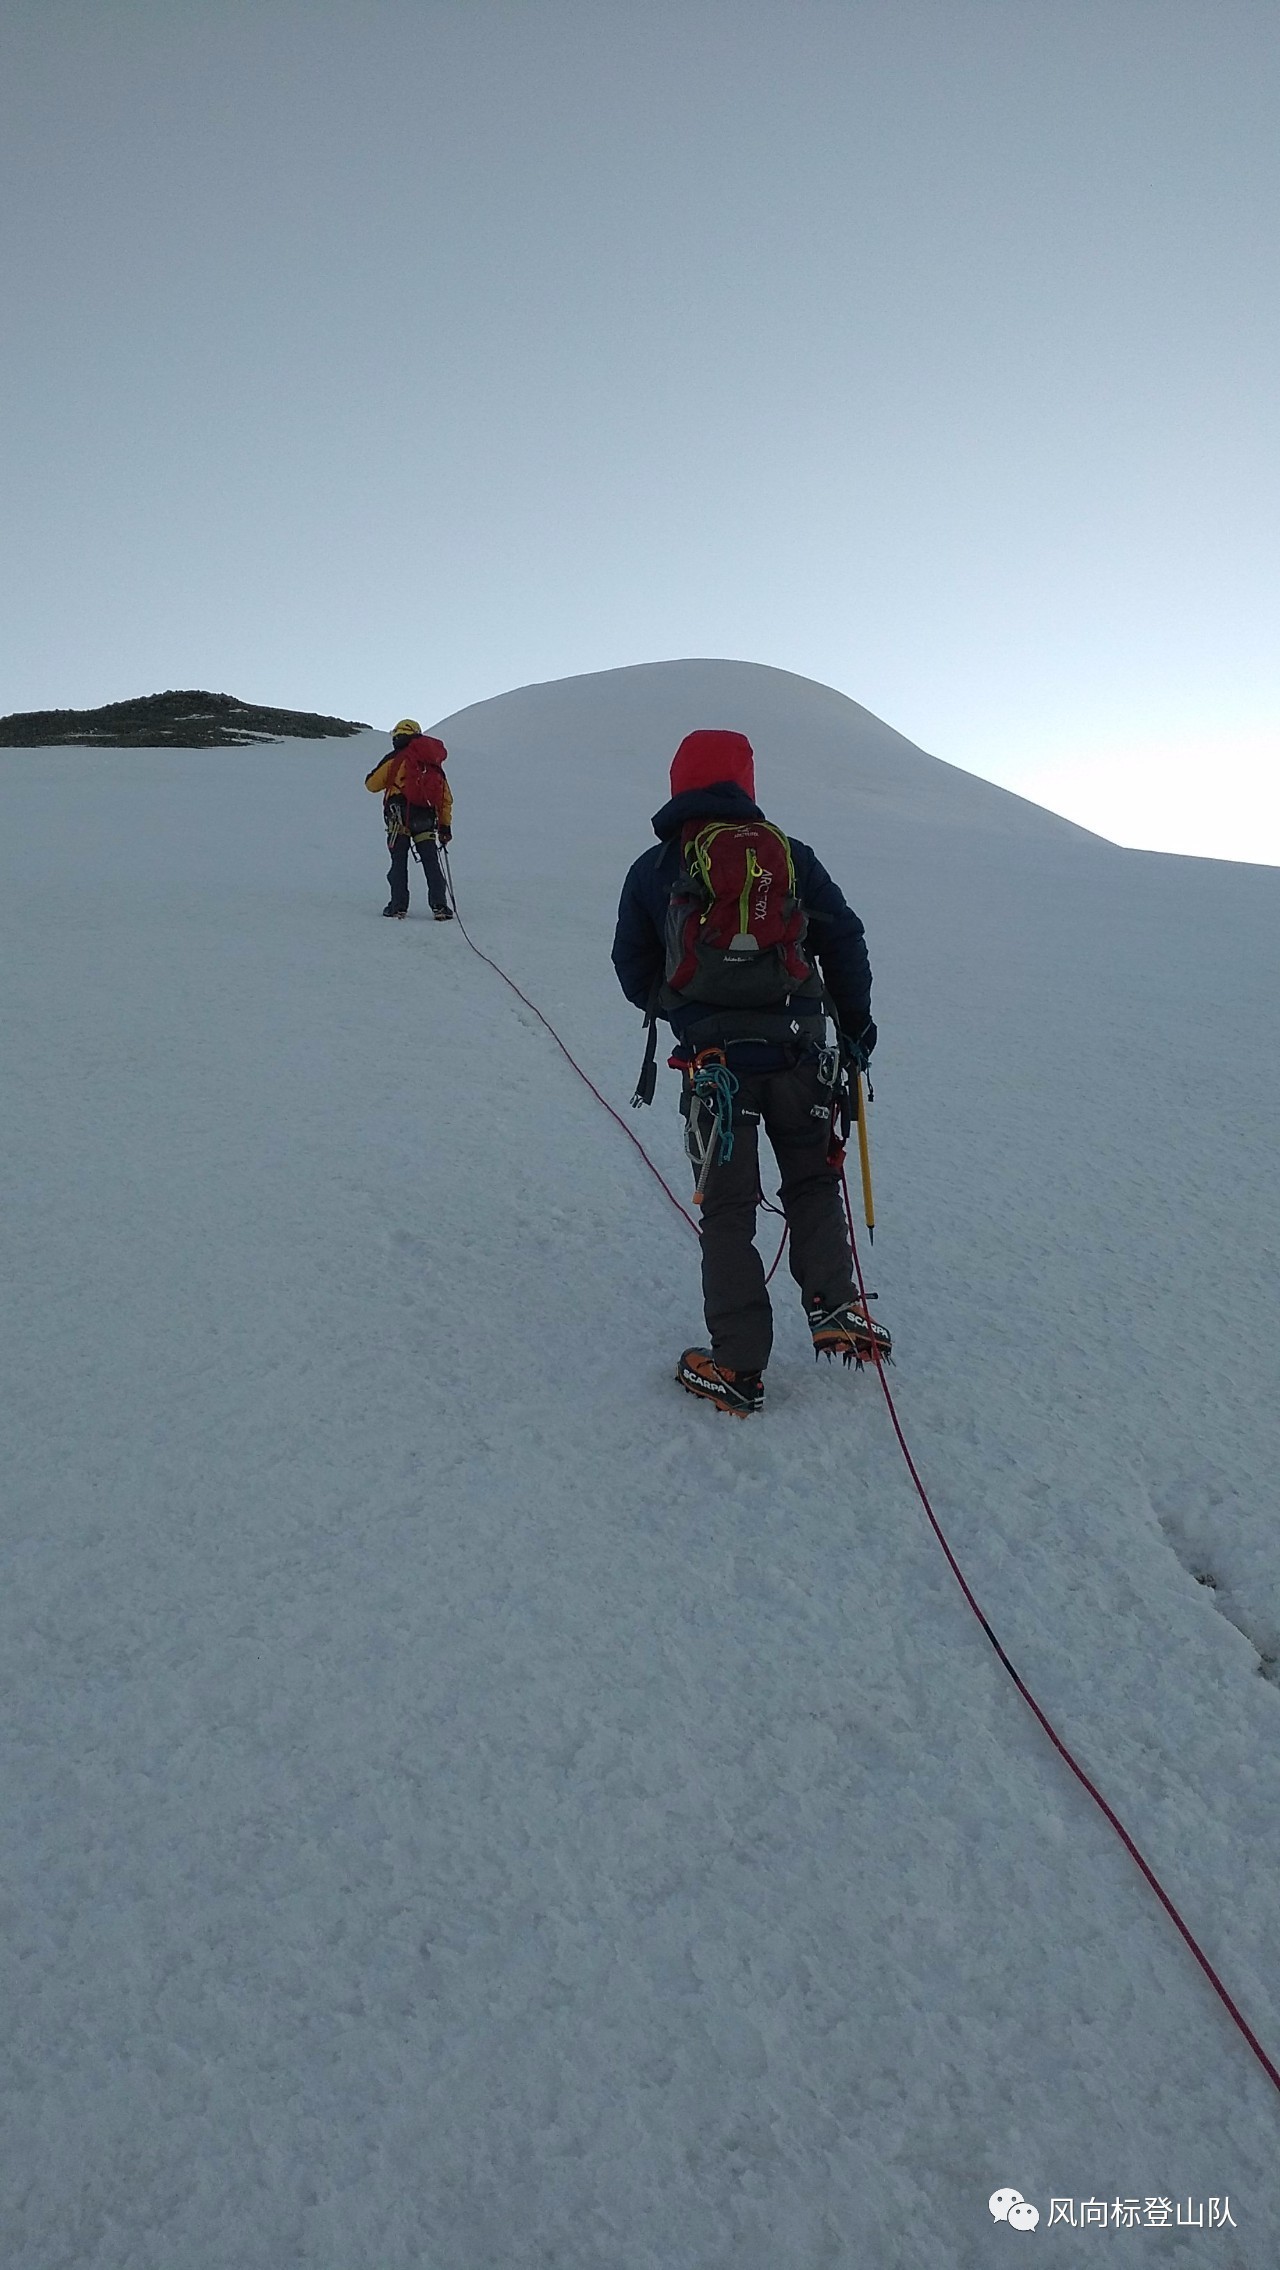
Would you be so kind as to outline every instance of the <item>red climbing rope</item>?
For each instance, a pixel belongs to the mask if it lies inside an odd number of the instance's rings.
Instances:
[[[471,950],[498,976],[541,1023],[573,1069],[632,1144],[673,1205],[696,1234],[699,1226],[694,1217],[683,1204],[618,1111],[611,1105],[575,1058],[545,1015],[497,963],[477,946],[467,930],[459,912],[446,849],[444,861],[454,915],[463,936]]]
[[[999,1660],[1055,1749],[1106,1817],[1163,1906],[1276,2089],[1280,2091],[1280,2071],[1268,2055],[1127,1828],[1068,1747],[1009,1658],[968,1583],[936,1515],[906,1439],[880,1353],[873,1343],[873,1360],[893,1428],[913,1484],[935,1536],[967,1602]],[[859,1292],[865,1310],[867,1294],[854,1226],[847,1182],[842,1164],[841,1183]]]
[[[509,988],[542,1024],[570,1065],[634,1147],[677,1211],[696,1234],[701,1235],[699,1223],[680,1200],[627,1123],[608,1101],[575,1058],[545,1015],[497,963],[477,946],[467,930],[458,909],[447,849],[442,846],[444,863],[454,917],[468,946]],[[781,1261],[789,1233],[784,1225],[781,1242],[765,1281],[770,1282]]]
[[[1122,1821],[1065,1743],[1007,1655],[973,1593],[935,1513],[908,1444],[878,1348],[873,1346],[872,1359],[890,1418],[906,1467],[931,1527],[965,1599],[1000,1662],[1056,1751],[1105,1816],[1164,1908],[1274,2087],[1280,2092],[1280,2071],[1266,2052],[1215,1969]],[[454,914],[468,946],[513,992],[546,1029],[571,1066],[630,1141],[685,1221],[698,1235],[698,1224],[670,1187],[634,1133],[578,1063],[544,1014],[500,967],[474,943],[460,918],[446,851],[445,862]],[[841,1186],[860,1298],[866,1311],[868,1297],[854,1226],[847,1181],[842,1163]],[[784,1228],[783,1239],[768,1276],[773,1276],[781,1260],[787,1234]]]

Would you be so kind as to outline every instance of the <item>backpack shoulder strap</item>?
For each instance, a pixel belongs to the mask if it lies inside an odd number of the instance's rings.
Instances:
[[[632,1103],[632,1109],[652,1104],[656,1083],[657,1012],[663,981],[658,976],[652,985],[645,1013],[647,1031],[644,1056]]]

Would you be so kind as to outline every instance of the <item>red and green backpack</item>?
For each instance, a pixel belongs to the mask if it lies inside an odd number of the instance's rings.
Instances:
[[[735,822],[717,820],[688,823],[682,833],[680,872],[670,894],[666,923],[665,1003],[703,1003],[722,1008],[752,1010],[780,1005],[813,974],[801,950],[807,919],[796,892],[793,860],[787,836],[764,819]]]

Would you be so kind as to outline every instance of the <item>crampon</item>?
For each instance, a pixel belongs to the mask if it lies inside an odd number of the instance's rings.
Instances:
[[[892,1339],[888,1328],[869,1315],[857,1298],[831,1309],[824,1309],[819,1303],[809,1310],[808,1319],[816,1359],[825,1355],[829,1361],[836,1356],[860,1369],[868,1362],[892,1362]]]
[[[687,1392],[714,1404],[718,1410],[746,1416],[763,1409],[763,1376],[758,1372],[736,1371],[717,1365],[709,1349],[687,1348],[680,1357],[675,1377]]]

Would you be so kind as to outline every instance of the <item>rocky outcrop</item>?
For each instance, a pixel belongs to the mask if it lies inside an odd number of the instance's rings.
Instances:
[[[243,746],[292,738],[309,739],[351,735],[368,729],[360,723],[327,716],[251,705],[231,696],[199,690],[172,691],[84,710],[54,710],[14,714],[0,719],[0,746],[187,747]]]

